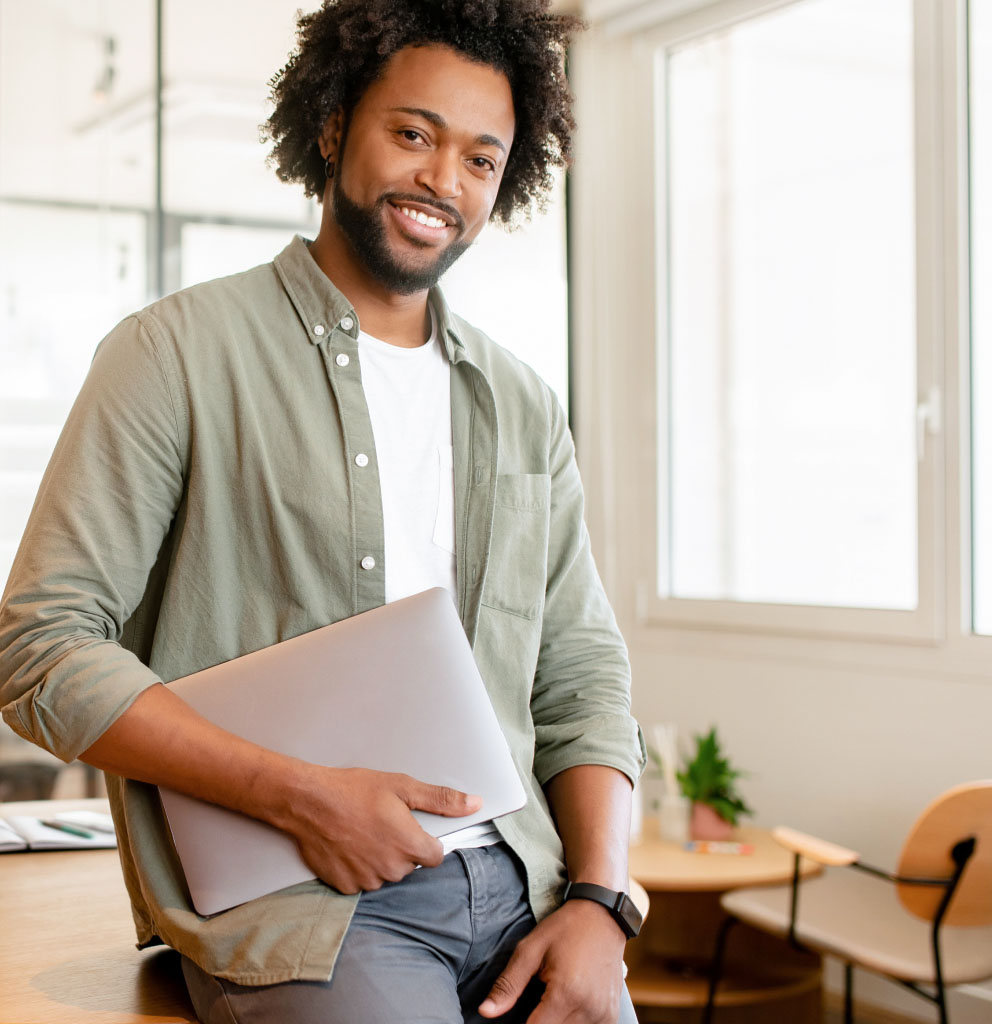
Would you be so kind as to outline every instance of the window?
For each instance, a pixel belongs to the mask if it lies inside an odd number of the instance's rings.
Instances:
[[[573,186],[578,217],[573,237],[578,309],[574,325],[580,450],[588,477],[604,486],[590,495],[591,531],[607,581],[636,643],[702,650],[720,633],[722,649],[885,665],[973,674],[987,661],[992,612],[992,302],[982,284],[992,272],[992,206],[986,186],[992,149],[992,10],[964,0],[680,0],[676,3],[613,4],[572,57],[582,123]],[[597,428],[583,435],[583,412],[594,408]],[[582,304],[593,282],[604,299]]]
[[[952,580],[945,541],[947,420],[943,345],[954,330],[951,253],[959,230],[951,215],[958,151],[945,144],[948,121],[954,123],[953,56],[954,10],[931,0],[746,0],[699,4],[638,40],[634,53],[651,53],[656,181],[656,404],[654,578],[638,584],[638,606],[644,620],[678,626],[935,643],[945,631]]]
[[[292,46],[296,3],[261,5],[255,19],[233,18],[231,5],[212,4],[212,40],[223,32],[228,44],[209,59],[197,47],[207,32],[203,5],[179,1],[165,5],[163,116],[163,217],[156,212],[156,4],[151,0],[94,0],[36,5],[0,0],[0,439],[0,581],[5,580],[47,460],[97,344],[119,319],[157,297],[159,262],[165,291],[269,259],[296,230],[308,230],[316,221],[316,206],[279,182],[267,167],[257,130],[266,113],[267,81]],[[231,24],[242,24],[241,36],[232,36]],[[42,49],[29,42],[44,37]]]
[[[149,3],[126,2],[29,4],[0,0],[0,581],[4,581],[51,450],[97,343],[118,319],[147,301],[148,210],[152,204],[151,134],[146,125],[132,123],[129,131],[111,131],[102,117],[121,98],[150,95],[154,65],[147,58],[153,31],[153,9]]]
[[[668,358],[669,503],[662,520],[660,590],[673,597],[911,610],[917,606],[916,364],[912,32],[912,0],[806,0],[671,48],[667,55]]]

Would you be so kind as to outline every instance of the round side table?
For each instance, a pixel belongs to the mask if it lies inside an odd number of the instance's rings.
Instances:
[[[647,837],[631,845],[629,873],[650,895],[650,913],[639,936],[628,944],[625,958],[629,969],[627,984],[641,1023],[696,1024],[706,1000],[711,960],[719,928],[726,916],[718,901],[727,890],[748,886],[782,884],[792,879],[793,856],[773,841],[767,830],[746,827],[738,829],[734,840],[755,847],[751,854],[693,853],[676,844]],[[739,923],[730,934],[716,1003],[715,1024],[769,1024],[772,1020],[798,1024],[819,1024],[821,1011],[821,964],[819,956],[798,951],[785,941]],[[815,863],[803,861],[802,874],[807,877],[820,870]]]

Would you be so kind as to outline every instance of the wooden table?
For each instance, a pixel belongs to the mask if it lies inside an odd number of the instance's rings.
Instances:
[[[719,926],[726,917],[718,902],[725,891],[746,886],[779,884],[792,878],[792,855],[776,844],[765,829],[739,828],[736,839],[754,846],[754,853],[747,855],[689,853],[674,843],[646,838],[630,848],[630,875],[644,886],[650,897],[650,913],[639,936],[627,946],[628,987],[641,1023],[697,1024],[706,998],[710,963]],[[820,996],[821,968],[819,956],[798,952],[785,942],[741,924],[731,932],[721,984],[718,991],[715,1024],[768,1024],[772,1021],[793,1024],[818,1024],[821,1018]],[[803,875],[816,874],[818,867],[813,862],[803,862]]]
[[[0,1022],[22,1024],[197,1024],[181,975],[178,954],[168,949],[137,951],[133,924],[116,849],[0,854]],[[66,809],[108,809],[105,799],[0,804],[0,818],[9,814],[45,815]]]

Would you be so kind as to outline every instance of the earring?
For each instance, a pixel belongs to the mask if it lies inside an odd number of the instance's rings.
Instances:
[[[329,179],[333,178],[335,167],[334,163],[329,156],[325,161],[324,169],[326,178]]]

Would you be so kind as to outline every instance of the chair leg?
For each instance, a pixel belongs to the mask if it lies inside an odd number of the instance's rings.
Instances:
[[[716,945],[711,966],[707,1000],[703,1011],[702,1024],[711,1024],[716,994],[716,989],[722,973],[723,963],[727,939],[730,931],[737,922],[736,918],[729,916],[724,920],[718,933]]]
[[[844,1020],[845,1024],[854,1024],[853,1005],[853,966],[849,961],[845,966],[844,1012]]]
[[[935,999],[939,1012],[939,1018],[940,1024],[948,1024],[948,1017],[945,996],[945,992],[942,979],[938,979],[938,984],[936,990]]]
[[[935,989],[932,1001],[938,1006],[940,1024],[947,1024],[948,1019],[943,978],[943,972],[939,941],[939,920],[934,925],[933,937],[932,935],[935,976]]]

